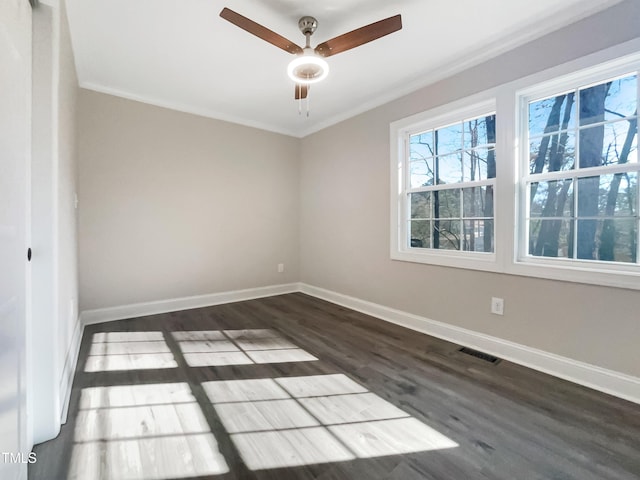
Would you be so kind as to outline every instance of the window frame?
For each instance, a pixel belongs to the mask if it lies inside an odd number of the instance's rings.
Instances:
[[[528,124],[529,102],[558,95],[564,92],[575,91],[633,73],[637,75],[637,85],[636,99],[640,108],[640,53],[604,62],[536,83],[516,91],[517,119],[517,136],[520,145],[517,158],[517,202],[516,219],[515,264],[520,271],[530,275],[574,281],[614,286],[630,287],[640,289],[640,278],[633,279],[640,276],[640,251],[636,263],[610,262],[606,261],[535,256],[528,254],[528,231],[527,218],[528,182],[572,178],[574,182],[582,178],[622,172],[640,172],[640,159],[635,163],[600,166],[534,174],[529,174],[529,139]],[[539,269],[548,269],[547,275],[540,275]],[[636,208],[640,207],[640,194],[636,199]],[[578,117],[576,118],[576,131],[580,129]],[[640,144],[640,135],[636,132],[636,142]]]
[[[451,92],[443,94],[444,104],[393,122],[390,126],[390,258],[394,260],[561,281],[629,289],[640,290],[640,264],[615,266],[610,262],[571,259],[565,262],[537,257],[532,260],[521,254],[524,250],[521,232],[524,216],[523,187],[521,172],[529,173],[528,161],[523,169],[523,155],[528,155],[529,144],[522,144],[521,133],[528,121],[521,112],[524,95],[548,89],[548,96],[552,96],[569,84],[568,90],[573,90],[586,76],[612,78],[635,70],[640,72],[640,39],[634,39],[510,81],[465,98],[456,99]],[[399,230],[402,218],[401,211],[403,142],[403,133],[419,125],[434,127],[447,114],[490,101],[495,101],[496,123],[496,182],[494,192],[494,252],[490,257],[482,252],[457,252],[427,249],[423,252],[411,252],[403,248]]]
[[[492,89],[480,94],[469,97],[393,122],[390,127],[391,143],[391,254],[391,259],[420,263],[493,271],[499,271],[496,253],[498,248],[497,227],[497,210],[496,193],[498,189],[497,178],[500,172],[496,168],[496,178],[472,182],[475,186],[494,185],[493,213],[494,230],[493,241],[493,252],[484,252],[410,247],[408,227],[409,223],[409,207],[408,194],[414,190],[410,186],[410,163],[409,142],[410,136],[416,134],[487,115],[496,113],[496,100]],[[421,188],[419,190],[439,191],[447,189],[460,189],[468,187],[470,182],[459,183]],[[500,158],[496,141],[495,151],[496,159]]]

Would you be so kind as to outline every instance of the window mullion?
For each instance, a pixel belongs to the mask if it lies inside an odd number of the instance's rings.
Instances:
[[[638,250],[640,247],[640,172],[636,181],[636,216],[637,214],[636,223],[636,264],[640,265],[640,253]],[[640,122],[638,122],[636,135],[640,137]],[[640,90],[640,80],[639,83],[639,92]]]
[[[640,266],[640,192],[640,170],[636,182],[636,214],[638,218],[636,220],[636,264]],[[636,87],[636,97],[637,101],[636,108],[636,138],[637,144],[640,144],[640,111],[639,107],[640,101],[640,67],[636,72],[637,80]],[[640,158],[638,158],[637,162],[640,162]],[[638,150],[635,154],[638,155]]]
[[[580,144],[581,136],[580,123],[581,101],[580,91],[577,87],[574,91],[574,95],[576,106],[576,116],[574,129],[575,147],[574,170],[577,175],[581,173],[580,159],[581,149]],[[571,259],[577,259],[578,249],[578,228],[579,224],[578,205],[579,205],[578,201],[579,195],[578,178],[577,176],[573,178],[573,189],[574,193],[572,201],[573,201],[573,218],[571,218],[571,224],[573,228],[573,235],[571,239],[572,243],[572,252]]]
[[[580,92],[577,87],[574,91],[574,95],[576,106],[576,116],[574,128],[574,136],[576,144],[575,148],[574,171],[581,171],[580,160],[580,122],[581,100]],[[577,210],[576,215],[577,217]]]
[[[564,170],[534,174],[529,174],[522,177],[523,181],[533,183],[538,182],[577,178],[581,178],[604,175],[611,174],[632,172],[640,170],[640,165],[637,163],[627,163],[623,164],[608,165],[593,167],[583,168],[579,171],[573,169],[571,170]]]
[[[572,259],[577,259],[578,241],[578,217],[579,219],[578,210],[578,204],[579,188],[577,179],[574,178],[574,182],[573,189],[574,193],[573,198],[573,217],[571,220],[573,228],[573,232],[572,243],[573,244]]]
[[[459,217],[458,221],[460,238],[459,243],[459,250],[464,252],[464,223],[463,219],[464,217],[463,202],[464,192],[462,188],[460,190],[460,195],[458,200],[459,204]],[[463,175],[464,173],[464,160],[463,163]]]
[[[456,189],[474,187],[478,187],[490,185],[495,185],[495,178],[490,178],[488,179],[470,182],[463,182],[447,184],[441,184],[433,186],[418,187],[407,189],[407,192],[412,193],[416,193],[432,191],[438,191]]]

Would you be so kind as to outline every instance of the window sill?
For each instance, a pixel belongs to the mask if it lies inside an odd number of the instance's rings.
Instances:
[[[632,265],[624,265],[617,269],[616,266],[590,265],[586,262],[579,265],[572,265],[568,263],[558,264],[548,260],[530,259],[518,260],[503,268],[499,264],[495,254],[456,252],[416,252],[408,250],[404,251],[392,251],[390,256],[392,260],[446,267],[515,275],[550,280],[636,290],[640,290],[640,269]]]
[[[559,263],[547,260],[526,258],[514,261],[505,273],[568,282],[640,290],[640,267],[631,264],[626,268],[619,268],[615,265],[589,265],[586,261],[579,264]]]
[[[440,266],[495,272],[500,272],[495,253],[465,252],[437,250],[439,251],[420,251],[416,249],[409,250],[391,251],[391,259],[402,261]]]

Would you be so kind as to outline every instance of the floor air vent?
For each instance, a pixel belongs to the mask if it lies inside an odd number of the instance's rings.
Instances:
[[[478,358],[493,364],[497,364],[500,360],[499,358],[486,353],[469,348],[463,347],[458,350],[464,353]]]

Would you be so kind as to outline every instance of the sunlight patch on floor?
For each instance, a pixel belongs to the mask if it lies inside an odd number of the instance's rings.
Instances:
[[[108,480],[151,480],[188,478],[226,473],[230,470],[224,458],[219,452],[217,443],[201,410],[187,383],[172,383],[86,388],[81,390],[80,409],[75,421],[74,439],[69,478]]]
[[[227,341],[227,339],[221,331],[213,330],[199,330],[197,331],[178,331],[172,332],[173,338],[177,341]]]
[[[351,379],[345,375],[341,374],[334,374],[330,375],[316,375],[297,377],[282,377],[275,380],[279,386],[283,388],[292,396],[296,398],[316,397],[328,395],[333,395],[363,393],[369,392],[366,388]]]
[[[295,348],[297,349],[277,350],[253,351],[246,352],[249,357],[257,364],[285,363],[292,362],[296,362],[317,361],[318,359],[312,355],[301,349]]]
[[[295,349],[297,346],[288,340],[281,338],[254,338],[252,339],[235,339],[235,341],[244,351],[261,350]]]
[[[132,342],[145,341],[164,341],[163,333],[160,331],[124,331],[120,332],[102,332],[94,333],[92,337],[92,343]]]
[[[356,457],[336,439],[332,434],[322,427],[238,434],[232,434],[231,437],[243,460],[250,470],[256,470],[287,467],[292,467],[324,463],[352,460]]]
[[[216,404],[220,403],[237,402],[266,400],[285,399],[291,398],[289,394],[273,379],[269,378],[263,379],[235,380],[206,382],[201,385],[212,403]]]
[[[240,433],[297,428],[321,425],[320,423],[293,399],[230,403],[216,405],[216,410],[228,433]]]
[[[84,371],[89,373],[107,371],[141,370],[175,368],[177,364],[173,355],[163,338],[162,332],[155,331],[147,332],[103,332],[94,334],[85,366]]]
[[[269,338],[277,338],[281,336],[276,330],[270,329],[238,329],[236,330],[224,330],[225,335],[232,339],[239,340],[264,339]]]
[[[203,388],[244,461],[251,470],[279,468],[410,453],[458,447],[453,441],[342,374],[203,382]]]
[[[329,431],[342,441],[359,458],[368,458],[388,455],[403,454],[459,447],[457,443],[416,419],[410,417],[398,419],[355,423],[340,425],[328,426]]]
[[[300,404],[325,425],[340,424],[406,417],[409,415],[377,395],[370,393],[361,393],[359,394],[349,394],[325,396],[299,399]]]
[[[164,383],[162,384],[140,384],[94,387],[83,388],[80,395],[79,410],[156,405],[190,403],[194,402],[194,397],[187,383]]]
[[[245,329],[241,330],[207,331],[190,331],[172,332],[174,339],[178,342],[186,362],[191,367],[222,366],[317,361],[317,358],[279,335],[276,331],[269,329]]]
[[[249,469],[255,470],[292,467],[419,452],[457,447],[453,441],[343,374],[324,374],[304,376],[202,382],[202,387],[235,447]],[[187,383],[100,386],[81,389],[69,478],[109,480],[150,480],[192,478],[227,473],[229,469],[200,406]],[[244,329],[240,330],[204,330],[171,332],[189,367],[210,367],[316,361],[318,359],[271,329]],[[121,370],[176,368],[177,363],[161,332],[106,332],[94,334],[84,372],[97,372]]]
[[[76,444],[73,448],[69,479],[86,480],[159,480],[189,478],[223,474],[229,471],[225,461],[218,451],[218,447],[214,437],[211,433],[207,434],[171,437],[122,440],[104,443],[98,442]]]
[[[206,353],[183,353],[185,360],[190,367],[226,366],[237,365],[246,365],[253,364],[250,358],[241,352],[214,352]]]

